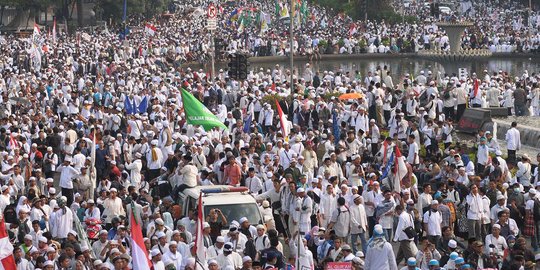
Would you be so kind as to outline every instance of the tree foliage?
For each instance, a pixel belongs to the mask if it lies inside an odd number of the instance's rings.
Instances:
[[[0,6],[7,6],[14,7],[18,9],[33,10],[31,11],[40,10],[44,10],[54,3],[56,1],[52,0],[0,0]]]
[[[141,14],[148,18],[160,13],[164,10],[165,6],[165,0],[127,0],[127,15]],[[112,19],[117,22],[122,20],[124,5],[124,0],[99,0],[98,5],[103,9],[103,19],[107,20]]]
[[[415,18],[409,17],[403,17],[395,12],[392,7],[390,0],[314,0],[315,3],[324,7],[330,8],[335,12],[344,12],[356,20],[364,20],[367,14],[367,20],[375,20],[377,21],[384,20],[388,22],[399,22],[404,21],[408,22],[416,20]]]

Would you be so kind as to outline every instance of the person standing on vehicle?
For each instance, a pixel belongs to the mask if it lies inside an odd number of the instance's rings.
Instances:
[[[162,165],[163,157],[161,149],[157,147],[158,143],[158,140],[152,140],[151,143],[151,148],[146,154],[148,173],[146,179],[148,181],[150,181],[160,176],[160,172]]]
[[[223,184],[225,184],[233,186],[239,186],[242,175],[242,171],[240,166],[238,165],[236,160],[234,156],[233,157],[232,155],[228,157],[228,165],[226,165],[224,169]]]
[[[141,172],[143,165],[141,160],[142,156],[142,154],[137,152],[136,154],[135,152],[135,160],[131,161],[130,160],[126,161],[125,169],[130,171],[130,179],[131,185],[135,186],[139,190],[142,178]]]
[[[177,185],[177,191],[180,192],[187,188],[192,188],[198,185],[199,179],[199,175],[197,167],[192,163],[192,157],[189,153],[183,156],[183,161],[182,166],[179,166],[177,172],[180,176]]]

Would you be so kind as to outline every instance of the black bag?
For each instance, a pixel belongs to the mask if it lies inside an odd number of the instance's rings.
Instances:
[[[409,226],[404,229],[403,230],[403,231],[409,239],[418,237],[417,236],[417,233],[414,227],[413,226]],[[411,215],[409,214],[410,219],[412,224],[414,224],[414,221]]]
[[[281,209],[281,205],[282,207],[281,201],[275,201],[277,202],[273,202],[271,205],[272,209],[277,210]]]
[[[443,132],[441,135],[441,139],[442,141],[446,141],[447,137],[448,139],[448,134],[447,134]]]
[[[257,252],[254,241],[251,237],[245,244],[245,248],[244,249],[243,254],[250,257],[253,261],[254,260],[257,254]]]
[[[409,239],[412,238],[416,238],[417,234],[416,230],[411,226],[408,227],[403,230],[403,231],[407,236]]]

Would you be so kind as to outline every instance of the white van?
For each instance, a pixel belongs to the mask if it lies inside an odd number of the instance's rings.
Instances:
[[[255,199],[248,191],[247,187],[235,187],[224,185],[216,185],[212,186],[199,186],[183,190],[179,195],[178,202],[182,210],[182,215],[187,215],[190,209],[197,209],[199,196],[202,192],[202,201],[204,218],[207,217],[211,209],[219,209],[227,219],[226,228],[234,220],[239,221],[241,217],[246,217],[252,225],[263,224],[263,217]]]

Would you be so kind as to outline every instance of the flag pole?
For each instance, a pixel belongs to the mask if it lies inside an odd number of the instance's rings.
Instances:
[[[210,81],[212,86],[214,87],[215,82],[214,77],[215,79],[215,56],[216,52],[215,44],[215,40],[212,29],[210,32],[211,46],[212,50],[211,51],[211,76]]]
[[[290,23],[289,27],[290,37],[290,69],[291,75],[290,73],[290,78],[291,96],[294,92],[294,86],[293,82],[294,74],[294,59],[293,61],[294,55],[294,21],[295,5],[295,1],[297,0],[291,0],[291,6]]]
[[[298,237],[297,248],[296,265],[296,269],[300,270],[301,267],[300,262],[301,250],[301,246],[299,245],[303,245],[303,242],[301,237],[303,234],[300,230],[300,225],[302,221],[302,213],[300,213],[298,224],[299,224],[298,231]],[[297,0],[293,0],[291,1],[295,1]],[[308,195],[303,195],[306,196]],[[302,205],[301,207],[303,207]]]

